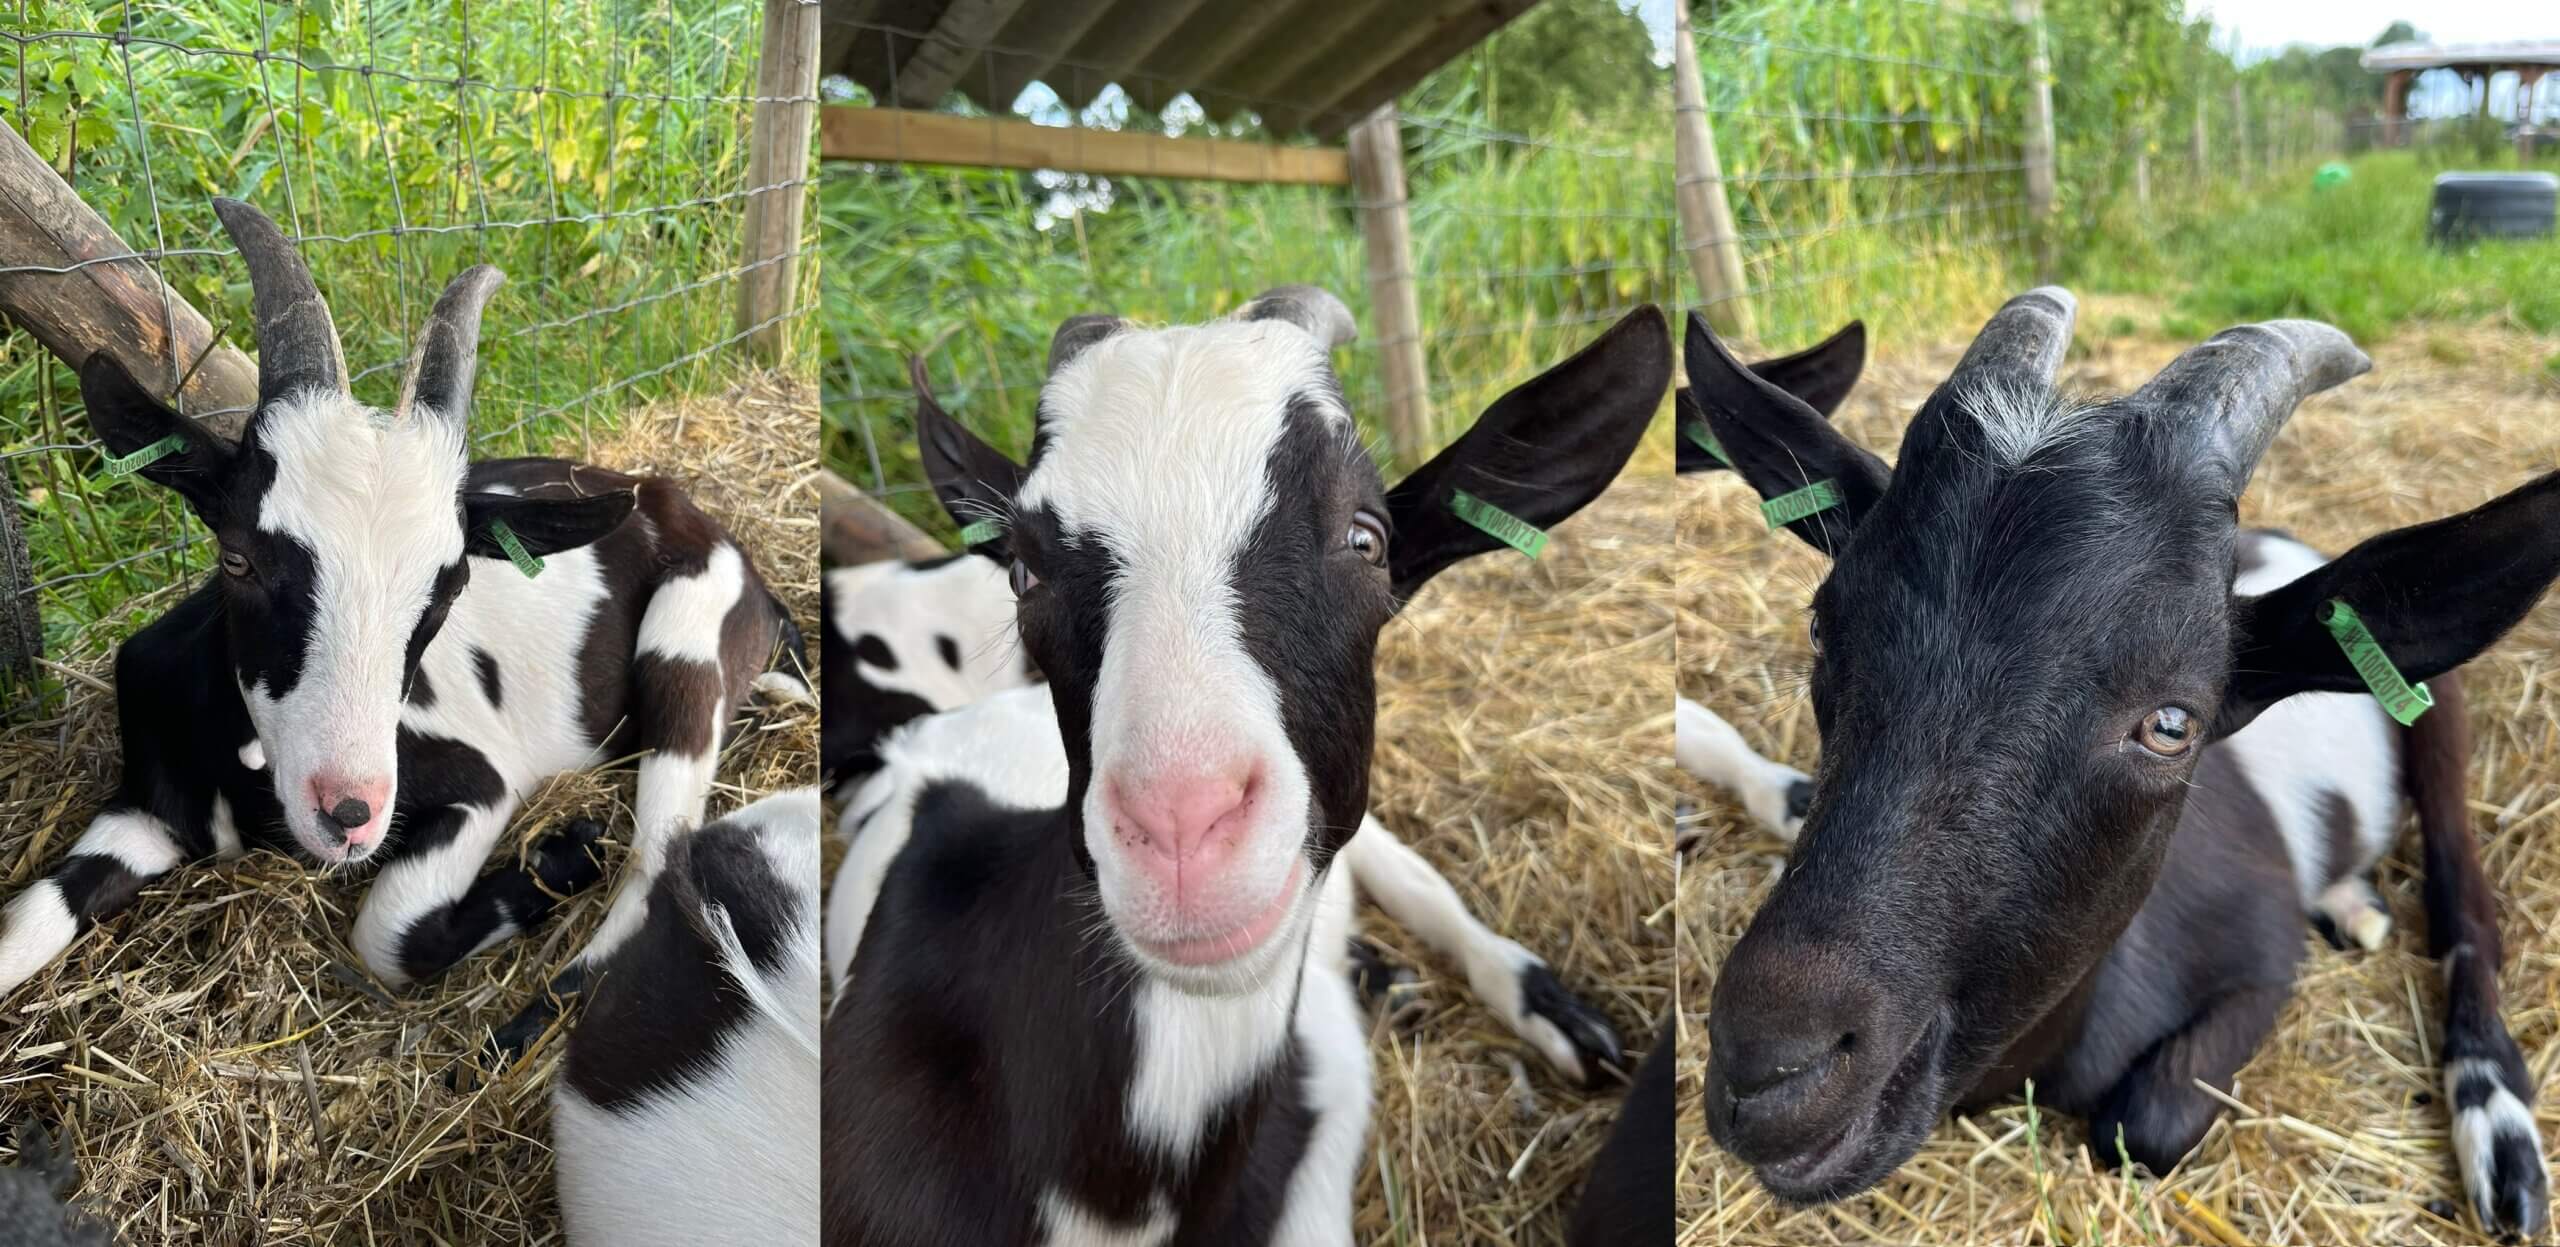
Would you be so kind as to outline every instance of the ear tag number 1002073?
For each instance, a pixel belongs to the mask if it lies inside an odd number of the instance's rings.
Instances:
[[[2389,715],[2403,726],[2411,725],[2435,704],[2431,693],[2424,684],[2408,682],[2350,605],[2333,597],[2320,608],[2318,616],[2340,646],[2348,660]]]
[[[1448,504],[1450,510],[1461,519],[1517,550],[1531,560],[1537,559],[1548,542],[1548,534],[1535,526],[1463,490],[1452,490]]]

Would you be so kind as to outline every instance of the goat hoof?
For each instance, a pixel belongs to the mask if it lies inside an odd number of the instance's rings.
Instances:
[[[1554,1067],[1589,1090],[1624,1083],[1629,1076],[1622,1039],[1607,1017],[1566,989],[1545,964],[1532,962],[1520,970],[1523,1018],[1519,1029]]]
[[[1387,1016],[1390,1023],[1400,1029],[1409,1025],[1418,1016],[1419,978],[1412,969],[1389,962],[1379,948],[1364,938],[1355,935],[1349,940],[1348,959],[1352,982],[1364,1007]]]
[[[580,817],[572,819],[546,834],[535,846],[532,870],[545,889],[559,896],[569,896],[602,880],[604,870],[599,846],[604,834],[604,825],[594,818]]]

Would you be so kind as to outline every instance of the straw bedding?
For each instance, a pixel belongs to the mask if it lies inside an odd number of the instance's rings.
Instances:
[[[1743,824],[1733,804],[1683,779],[1701,804],[1705,847],[1681,869],[1680,905],[1683,1013],[1680,1243],[2465,1243],[2479,1241],[2454,1167],[2434,1050],[2440,1034],[2441,975],[2426,957],[2413,835],[2380,871],[2396,930],[2378,953],[2339,953],[2309,934],[2297,993],[2271,1037],[2237,1079],[2239,1103],[2172,1175],[2124,1180],[2093,1169],[2082,1124],[2011,1105],[1941,1125],[1921,1153],[1872,1193],[1816,1211],[1783,1208],[1707,1141],[1696,1112],[1703,1085],[1706,1004],[1716,966],[1768,891],[1781,846]],[[2244,523],[2280,525],[2333,554],[2367,534],[2472,507],[2560,461],[2560,390],[2547,366],[2560,342],[2492,325],[2409,329],[2368,349],[2377,364],[2370,375],[2305,404],[2265,458],[2242,509]],[[2543,1091],[2536,1114],[2551,1139],[2560,1033],[2560,695],[2560,599],[2548,600],[2466,674],[2474,739],[2471,810],[2508,944],[2505,1014]],[[1810,659],[1802,613],[1825,564],[1798,541],[1767,535],[1743,486],[1725,476],[1685,483],[1679,523],[1679,688],[1729,718],[1762,752],[1810,769],[1819,746],[1801,675]],[[1889,457],[1909,416],[1965,345],[1886,340],[1839,422],[1864,444]],[[2157,305],[2097,298],[2084,307],[2065,386],[2088,391],[2129,391],[2187,344],[2146,331],[2112,335],[2097,327],[2160,323]]]
[[[83,938],[64,959],[0,1000],[0,1125],[34,1117],[71,1142],[83,1177],[77,1200],[112,1221],[127,1244],[536,1244],[559,1241],[548,1138],[548,1090],[560,1056],[556,1035],[510,1078],[465,1094],[447,1089],[446,1073],[568,961],[601,915],[607,887],[589,890],[529,936],[465,961],[434,984],[391,995],[363,975],[345,937],[364,889],[262,851],[225,866],[185,869],[146,889],[131,910]],[[758,374],[716,394],[637,410],[582,458],[678,478],[749,547],[767,579],[813,637],[816,611],[814,399],[806,385]],[[0,734],[0,893],[14,893],[76,837],[118,772],[112,699],[102,684],[74,681],[61,714]],[[816,714],[797,709],[753,712],[720,762],[712,813],[815,778]],[[586,813],[607,821],[610,881],[630,826],[628,759],[598,772],[557,778],[526,803],[514,824],[519,846],[566,817]],[[174,584],[130,604],[138,620],[155,615],[187,590]],[[108,655],[88,653],[67,661],[103,681]]]

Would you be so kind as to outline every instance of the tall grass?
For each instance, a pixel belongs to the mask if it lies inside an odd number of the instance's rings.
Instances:
[[[609,427],[623,406],[699,386],[729,365],[708,347],[730,335],[739,239],[759,17],[753,0],[556,5],[545,0],[328,0],[289,7],[247,0],[120,4],[23,0],[0,58],[0,112],[135,249],[179,251],[157,264],[175,290],[248,348],[247,282],[209,208],[216,194],[250,199],[307,242],[302,249],[332,307],[361,399],[390,402],[412,331],[446,278],[473,262],[495,263],[510,277],[489,313],[480,359],[475,423],[484,453],[548,449],[567,436]],[[134,621],[98,626],[137,592],[194,574],[205,560],[192,523],[164,492],[135,480],[104,488],[87,480],[97,463],[71,374],[24,334],[0,339],[0,446],[35,558],[49,651],[95,648]]]

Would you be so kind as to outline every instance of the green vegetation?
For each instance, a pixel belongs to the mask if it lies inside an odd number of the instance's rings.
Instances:
[[[390,402],[412,329],[448,276],[477,261],[508,272],[482,342],[476,420],[484,452],[554,447],[564,435],[609,428],[620,410],[659,395],[697,390],[734,365],[710,347],[731,335],[739,228],[760,7],[751,0],[556,5],[543,0],[331,0],[288,6],[234,0],[158,5],[26,0],[16,29],[67,32],[18,44],[0,65],[1,115],[135,248],[177,251],[162,264],[172,287],[248,348],[248,287],[209,208],[212,195],[256,201],[293,233],[331,236],[305,244],[367,401]],[[168,549],[195,527],[163,489],[90,483],[97,462],[71,373],[22,333],[0,340],[0,444],[32,549],[51,653],[93,648],[136,621],[95,627],[136,593],[194,574],[203,551]],[[131,24],[130,48],[105,37]]]
[[[823,398],[826,461],[932,530],[948,533],[948,523],[916,483],[905,356],[924,354],[939,400],[1002,448],[1026,450],[1049,332],[1067,315],[1099,309],[1156,322],[1213,318],[1280,282],[1314,282],[1342,295],[1361,316],[1362,340],[1337,358],[1352,405],[1383,454],[1378,421],[1385,408],[1353,199],[1347,190],[1120,179],[1109,181],[993,171],[858,166],[830,168],[820,190],[826,344]],[[1418,86],[1406,102],[1404,137],[1435,443],[1451,436],[1504,389],[1565,356],[1632,306],[1680,300],[1686,287],[1670,195],[1673,174],[1666,71],[1651,64],[1644,29],[1610,0],[1556,0]],[[1266,139],[1257,126],[1095,109],[1090,123]]]
[[[2351,181],[2327,190],[2314,190],[2308,177],[2265,184],[2248,193],[2226,193],[2166,214],[2153,232],[2100,235],[2072,259],[2074,279],[2093,290],[2170,295],[2184,330],[2270,317],[2307,317],[2330,321],[2360,339],[2378,338],[2407,322],[2470,321],[2493,317],[2534,332],[2560,332],[2560,239],[2485,241],[2447,249],[2426,240],[2430,182],[2443,169],[2514,169],[2513,154],[2490,156],[2459,146],[2373,153],[2353,160]],[[2538,165],[2560,172],[2560,161]]]

